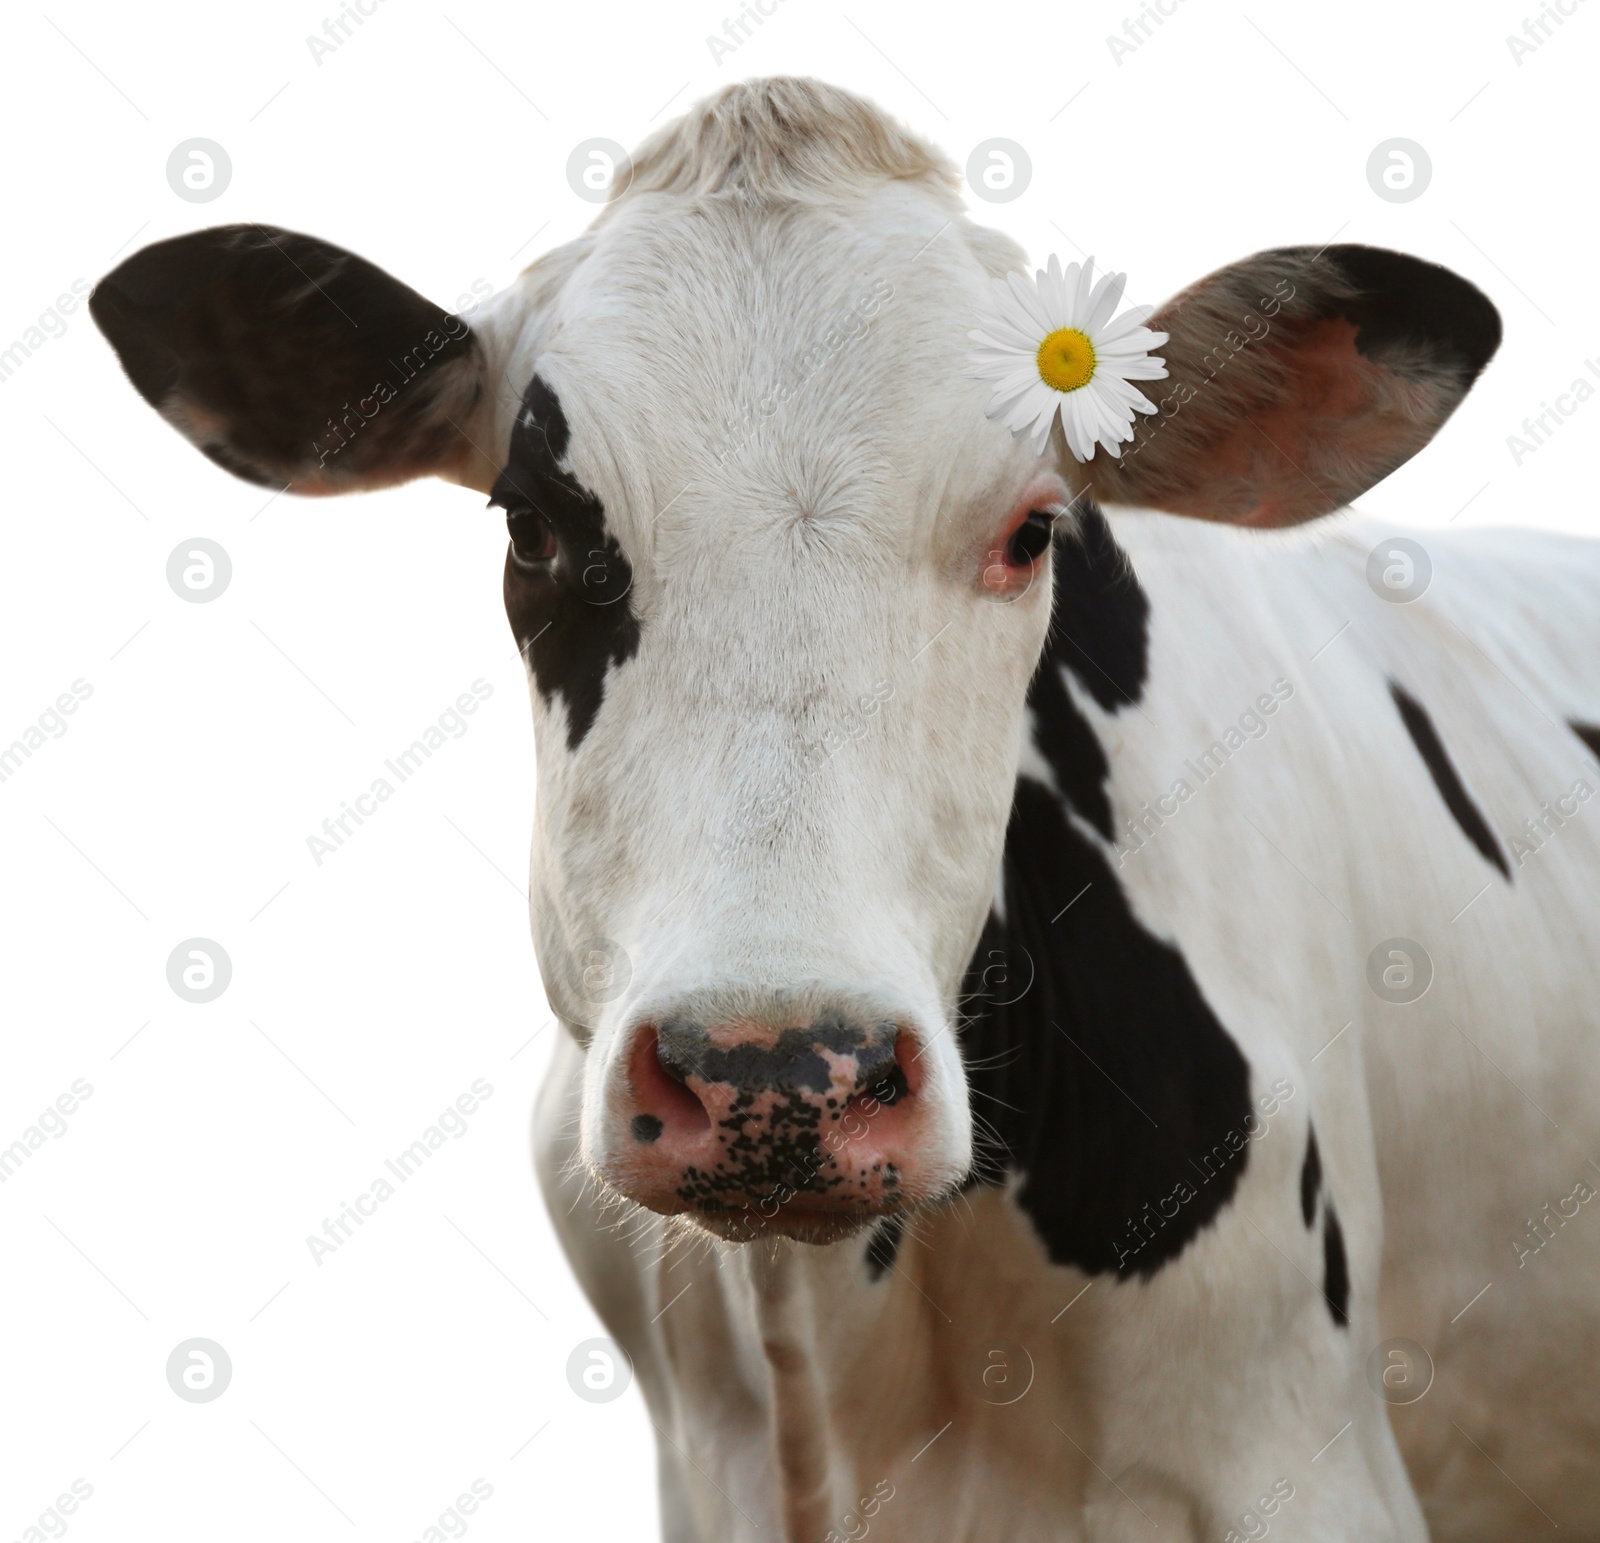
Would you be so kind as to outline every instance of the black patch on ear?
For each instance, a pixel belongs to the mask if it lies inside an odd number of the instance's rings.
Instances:
[[[658,1117],[648,1114],[635,1115],[630,1123],[630,1131],[635,1140],[643,1144],[649,1144],[655,1142],[663,1132],[663,1123]]]
[[[1309,1132],[1308,1142],[1300,1178],[1300,1198],[1304,1224],[1308,1229],[1313,1225],[1316,1201],[1321,1179],[1321,1161],[1314,1129]]]
[[[875,1281],[894,1268],[905,1225],[905,1218],[899,1214],[883,1220],[872,1229],[867,1248],[866,1257],[870,1278]]]
[[[1069,531],[1056,542],[1054,557],[1055,575],[1051,656],[1068,667],[1101,708],[1112,713],[1140,700],[1147,673],[1149,603],[1127,558],[1115,540],[1108,521],[1098,507],[1086,500],[1079,511],[1076,533]]]
[[[1029,776],[1017,782],[1003,860],[1004,923],[992,914],[968,974],[962,1036],[979,1150],[971,1182],[1000,1183],[1008,1170],[1026,1175],[1018,1196],[1054,1262],[1095,1273],[1150,1277],[1181,1252],[1227,1205],[1249,1160],[1250,1067],[1207,1003],[1181,954],[1142,926],[1100,846],[1075,828],[1060,797]],[[1037,744],[1050,760],[1071,807],[1110,836],[1109,761],[1060,681],[1071,647],[1057,634],[1029,691]],[[1115,675],[1131,696],[1143,677],[1143,597],[1137,637],[1123,624],[1125,668]],[[1069,569],[1057,578],[1056,609],[1079,603],[1086,574]],[[1006,960],[1008,979],[1028,982],[1018,997],[984,979],[994,958]],[[1122,572],[1099,567],[1107,582],[1122,585]]]
[[[481,356],[468,325],[356,254],[318,239],[273,227],[244,224],[218,227],[153,244],[130,257],[95,287],[88,308],[138,391],[209,457],[246,481],[304,491],[333,491],[360,484],[391,483],[438,470],[461,456],[464,439],[448,419],[472,410],[482,391]]]
[[[1498,868],[1507,880],[1511,880],[1508,861],[1488,823],[1468,792],[1453,764],[1427,711],[1397,683],[1390,680],[1390,690],[1407,731],[1428,768],[1438,790],[1458,825],[1484,858]]]
[[[557,555],[551,563],[520,563],[514,546],[508,549],[504,580],[505,605],[513,633],[533,672],[536,687],[547,702],[559,694],[567,705],[567,748],[575,750],[593,725],[602,701],[608,672],[633,656],[640,643],[640,626],[631,602],[632,570],[615,539],[607,530],[602,502],[563,467],[570,439],[569,427],[556,395],[536,374],[528,387],[512,432],[508,459],[492,490],[491,504],[512,512],[530,509],[547,520],[556,537]]]
[[[1569,721],[1569,726],[1573,732],[1585,745],[1593,756],[1600,761],[1600,727],[1576,721]]]
[[[1324,1295],[1335,1326],[1348,1328],[1350,1286],[1348,1264],[1341,1226],[1333,1208],[1330,1204],[1325,1210],[1323,1229],[1324,1251]]]
[[[1357,298],[1340,308],[1357,327],[1356,350],[1405,375],[1407,359],[1426,357],[1431,368],[1450,367],[1458,374],[1461,391],[1467,390],[1496,351],[1503,335],[1498,310],[1474,285],[1445,268],[1401,253],[1353,243],[1327,247],[1322,258],[1335,263],[1359,290]]]

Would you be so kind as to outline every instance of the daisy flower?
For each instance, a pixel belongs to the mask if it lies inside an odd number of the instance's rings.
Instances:
[[[1113,317],[1126,285],[1126,274],[1108,274],[1095,283],[1092,258],[1063,268],[1053,255],[1032,284],[1019,272],[992,281],[991,302],[970,338],[980,346],[971,357],[969,375],[995,384],[986,416],[1002,419],[1015,435],[1031,429],[1036,452],[1042,455],[1058,410],[1069,447],[1081,463],[1093,458],[1097,442],[1118,457],[1121,443],[1133,440],[1134,413],[1155,413],[1157,407],[1129,382],[1167,378],[1164,360],[1149,353],[1169,338],[1142,325],[1154,308],[1140,305]]]

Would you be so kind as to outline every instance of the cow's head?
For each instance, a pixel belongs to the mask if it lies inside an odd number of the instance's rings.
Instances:
[[[309,494],[369,488],[432,472],[490,494],[510,525],[504,601],[528,665],[538,740],[538,796],[531,897],[536,946],[551,1005],[587,1049],[581,1151],[606,1184],[657,1211],[689,1213],[725,1237],[776,1231],[817,1241],[951,1191],[971,1170],[973,1125],[955,1026],[962,978],[991,902],[1024,731],[1025,695],[1051,619],[1051,537],[1073,540],[1074,500],[1088,494],[1257,525],[1296,522],[1343,503],[1412,454],[1452,411],[1499,338],[1493,307],[1444,269],[1364,247],[1268,252],[1205,279],[1158,314],[1172,379],[1146,388],[1161,407],[1123,459],[1076,467],[1058,437],[1043,459],[985,415],[988,388],[967,376],[968,334],[987,279],[1022,265],[1018,248],[966,220],[949,165],[864,103],[811,82],[779,80],[733,87],[644,146],[627,189],[580,239],[544,257],[467,322],[446,313],[370,264],[321,241],[252,225],[205,231],[144,249],[100,283],[91,306],[140,392],[206,453],[239,476]]]

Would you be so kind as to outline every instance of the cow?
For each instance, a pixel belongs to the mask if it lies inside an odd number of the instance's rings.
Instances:
[[[1499,314],[1474,285],[1430,262],[1357,244],[1264,251],[1200,280],[1156,312],[1168,369],[1132,442],[1078,465],[1056,431],[1044,454],[988,417],[967,341],[989,283],[1023,264],[1013,241],[968,220],[948,161],[862,99],[787,77],[733,85],[648,139],[592,227],[462,319],[328,242],[258,225],[200,231],[142,249],[96,286],[91,308],[138,391],[213,461],[260,485],[328,495],[434,474],[487,495],[510,527],[503,600],[529,675],[538,754],[530,920],[547,997],[563,1031],[535,1118],[536,1165],[564,1248],[648,1401],[668,1542],[890,1540],[1484,1540],[1600,1535],[1600,800],[1600,546],[1556,535],[1374,526],[1348,506],[1432,439],[1498,348]]]

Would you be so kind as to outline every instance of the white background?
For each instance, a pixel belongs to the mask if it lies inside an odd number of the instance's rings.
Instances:
[[[498,598],[504,527],[475,494],[433,483],[332,503],[268,498],[199,457],[139,400],[81,307],[0,386],[7,548],[0,570],[0,745],[18,735],[79,678],[93,695],[0,790],[6,964],[0,1146],[16,1138],[78,1077],[94,1094],[0,1191],[0,1541],[11,1543],[77,1477],[95,1489],[68,1525],[83,1540],[415,1539],[476,1478],[494,1486],[469,1531],[487,1539],[642,1539],[654,1533],[653,1442],[639,1394],[590,1406],[567,1387],[566,1357],[598,1328],[561,1258],[529,1169],[528,1115],[555,1033],[533,968],[524,897],[534,755],[522,675]],[[1591,525],[1589,405],[1517,465],[1506,440],[1599,356],[1592,223],[1598,5],[1584,4],[1520,63],[1506,44],[1528,7],[1178,3],[1120,63],[1105,42],[1134,10],[1122,0],[1023,9],[789,0],[729,57],[711,56],[727,5],[428,6],[390,0],[318,65],[306,45],[335,0],[315,4],[55,6],[6,20],[0,127],[9,150],[0,347],[21,336],[75,279],[94,281],[138,245],[217,222],[268,221],[329,238],[372,258],[447,307],[579,232],[594,212],[566,184],[567,154],[594,135],[631,145],[701,95],[745,74],[811,72],[871,96],[964,161],[993,135],[1027,147],[1033,182],[1013,203],[972,206],[1042,258],[1090,253],[1131,273],[1129,298],[1157,300],[1221,263],[1266,246],[1360,240],[1422,254],[1473,278],[1502,308],[1507,341],[1484,381],[1430,449],[1362,501],[1366,512],[1410,523]],[[320,1267],[304,1241],[478,1077],[495,1089],[467,1129]],[[455,739],[319,869],[305,840],[478,678],[494,692]],[[195,935],[217,939],[234,962],[230,989],[208,1006],[181,1002],[165,981],[168,953]],[[184,604],[165,582],[168,553],[195,535],[221,543],[234,563],[230,589],[212,604]],[[165,1383],[168,1352],[197,1335],[228,1349],[234,1380],[215,1403],[183,1403]],[[233,180],[214,203],[185,203],[166,183],[168,153],[197,135],[226,147]],[[1419,199],[1387,203],[1367,183],[1368,154],[1393,136],[1425,146],[1434,176]]]

